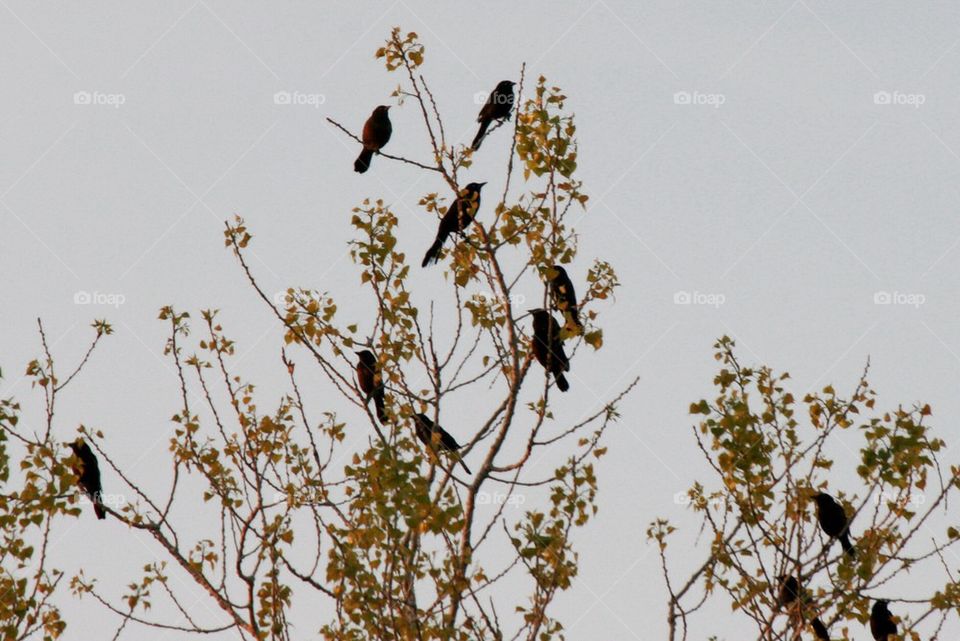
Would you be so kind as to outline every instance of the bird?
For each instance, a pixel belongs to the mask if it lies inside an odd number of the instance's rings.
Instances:
[[[364,404],[368,403],[372,397],[374,402],[378,419],[381,423],[385,423],[388,419],[385,408],[384,386],[377,358],[370,350],[363,350],[356,353],[359,358],[356,368],[357,379],[360,388],[364,395]]]
[[[477,121],[481,124],[471,146],[474,151],[478,150],[490,124],[495,120],[502,120],[509,117],[515,102],[513,87],[515,83],[511,81],[505,80],[500,82],[489,96],[478,116]]]
[[[849,539],[849,521],[842,506],[838,503],[828,494],[821,492],[814,496],[817,506],[819,524],[824,532],[830,537],[839,539],[844,552],[852,557],[856,557],[855,550]]]
[[[800,590],[798,579],[794,576],[779,575],[777,578],[779,587],[778,598],[778,603],[782,608],[791,604],[799,597]]]
[[[873,637],[875,641],[887,641],[891,635],[897,635],[897,626],[893,619],[893,615],[888,608],[888,601],[884,600],[877,600],[872,607],[870,618],[870,626]]]
[[[560,338],[560,326],[552,315],[544,309],[534,309],[529,311],[533,318],[533,335],[532,347],[533,355],[542,366],[553,375],[560,391],[566,392],[569,388],[569,384],[562,373],[569,370],[569,361]]]
[[[101,502],[102,494],[102,487],[98,462],[92,450],[81,437],[69,444],[78,462],[73,466],[73,472],[78,478],[78,482],[81,489],[90,499],[93,503],[95,513],[98,519],[105,519],[106,515],[104,508]]]
[[[392,132],[392,126],[388,114],[389,106],[381,105],[376,107],[364,125],[361,136],[363,149],[354,164],[355,171],[362,174],[368,170],[374,153],[379,151],[389,142]]]
[[[462,232],[472,223],[480,204],[480,197],[481,189],[486,183],[471,182],[462,190],[441,219],[435,240],[424,256],[421,266],[426,267],[429,263],[438,261],[440,251],[449,234]]]
[[[816,637],[819,641],[830,641],[828,631],[826,627],[818,617],[816,617],[810,622]]]
[[[415,426],[417,438],[425,445],[435,452],[438,445],[441,450],[451,453],[457,460],[468,474],[472,473],[458,452],[461,447],[453,437],[441,427],[437,425],[428,417],[421,413],[416,413],[414,417]]]
[[[568,319],[579,329],[583,328],[578,315],[577,298],[572,282],[564,268],[559,265],[554,265],[548,269],[548,275],[553,272],[553,276],[549,277],[549,283],[555,308]]]

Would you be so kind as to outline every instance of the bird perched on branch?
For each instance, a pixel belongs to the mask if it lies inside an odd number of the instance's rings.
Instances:
[[[89,497],[93,504],[95,513],[98,519],[105,519],[106,514],[101,501],[102,497],[102,487],[98,462],[93,452],[81,437],[73,442],[69,444],[77,460],[73,465],[73,472],[78,478],[78,483],[82,491]]]
[[[500,82],[489,96],[478,116],[477,121],[481,124],[471,146],[474,151],[478,150],[490,124],[495,120],[502,120],[509,117],[513,108],[515,100],[513,88],[515,82],[505,80]]]
[[[785,607],[793,603],[799,598],[800,592],[800,588],[798,580],[795,576],[779,575],[777,578],[779,586],[778,599],[778,603],[781,607]]]
[[[479,183],[471,182],[460,192],[458,198],[450,205],[441,220],[435,240],[424,256],[421,267],[425,267],[429,264],[438,260],[440,251],[447,238],[452,234],[464,231],[473,221],[480,204],[480,197],[481,189],[486,183]]]
[[[364,125],[361,137],[363,149],[354,164],[355,171],[362,174],[368,170],[374,153],[380,151],[390,139],[392,132],[392,126],[388,116],[389,106],[383,105],[376,107]]]
[[[579,330],[583,327],[579,319],[576,293],[572,282],[564,268],[559,265],[553,265],[547,271],[547,275],[553,300],[554,307]]]
[[[553,375],[560,390],[566,392],[570,387],[563,373],[569,370],[569,361],[560,338],[560,326],[551,314],[543,309],[534,309],[529,311],[533,318],[533,334],[532,349],[534,357],[545,369]]]
[[[888,641],[889,637],[897,634],[897,626],[893,619],[893,615],[888,608],[888,601],[882,600],[877,600],[872,607],[870,618],[870,626],[872,635],[875,641]]]
[[[374,402],[378,420],[384,424],[388,419],[385,409],[385,390],[377,358],[370,350],[364,350],[356,353],[359,358],[356,368],[357,379],[360,388],[364,395],[364,404],[369,403],[371,397]]]
[[[842,506],[838,503],[828,494],[821,492],[814,496],[817,506],[819,523],[824,533],[833,538],[838,538],[845,553],[852,557],[856,556],[855,550],[849,538],[849,521]]]
[[[413,415],[417,438],[435,453],[439,449],[449,453],[456,459],[468,474],[472,473],[463,460],[458,451],[461,447],[451,435],[421,412]]]
[[[791,606],[801,598],[801,584],[796,576],[779,575],[777,578],[779,588],[777,598],[778,605],[782,608],[786,608]],[[816,637],[820,641],[829,641],[829,636],[826,628],[819,618],[815,616],[810,623]],[[799,610],[795,612],[802,620],[804,617],[804,613]]]

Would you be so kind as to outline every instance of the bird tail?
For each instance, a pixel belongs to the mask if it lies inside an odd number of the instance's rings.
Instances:
[[[368,170],[373,156],[373,150],[363,149],[354,164],[355,171],[362,174]]]
[[[381,424],[385,423],[389,420],[386,412],[385,405],[384,394],[381,392],[373,395],[377,416]]]
[[[426,267],[429,263],[437,261],[439,253],[445,240],[443,236],[438,235],[434,242],[428,250],[425,255],[421,265],[422,267]]]
[[[817,616],[810,622],[816,637],[820,641],[830,641],[828,632],[825,626]]]
[[[478,150],[490,124],[490,120],[486,119],[482,120],[478,131],[472,143],[472,148],[474,151]]]
[[[98,495],[93,498],[93,505],[96,516],[100,521],[106,518],[106,514],[103,506]]]
[[[465,463],[462,457],[458,454],[457,455],[457,459],[460,464],[468,474],[472,474],[471,470],[468,467]]]
[[[839,538],[842,547],[845,553],[848,554],[851,558],[855,558],[856,554],[855,549],[850,540],[848,533],[844,532]]]
[[[555,374],[555,378],[557,386],[561,392],[566,392],[569,388],[569,384],[565,377],[562,373]]]

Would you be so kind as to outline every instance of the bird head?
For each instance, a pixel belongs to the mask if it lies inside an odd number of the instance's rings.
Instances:
[[[516,83],[513,81],[507,80],[503,80],[498,83],[498,90],[511,90]]]
[[[475,192],[479,193],[486,182],[476,183],[477,182],[472,182],[466,185],[465,189],[470,192]]]
[[[361,351],[355,352],[359,359],[361,363],[369,364],[376,362],[376,358],[374,354],[369,350],[363,350]]]
[[[548,269],[555,272],[551,279],[555,278],[558,276],[567,276],[565,269],[559,264],[555,264]]]
[[[80,451],[82,451],[86,445],[83,438],[76,438],[73,442],[69,443],[69,447],[71,448],[73,452],[79,456]]]
[[[380,105],[375,108],[374,113],[376,114],[383,115],[387,115],[388,110],[390,109],[390,105]]]
[[[876,600],[872,607],[872,612],[876,614],[884,614],[888,613],[888,606],[889,602],[886,600]]]
[[[826,505],[834,502],[833,497],[828,494],[824,492],[819,492],[813,497],[817,504],[820,506]]]

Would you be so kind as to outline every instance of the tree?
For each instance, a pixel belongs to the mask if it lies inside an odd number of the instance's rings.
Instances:
[[[734,341],[724,336],[714,345],[721,370],[714,379],[716,398],[694,402],[689,411],[700,421],[692,430],[699,452],[715,475],[715,485],[696,483],[688,491],[689,509],[700,518],[709,550],[703,563],[681,582],[674,578],[667,561],[677,529],[665,518],[651,523],[647,534],[658,546],[668,597],[669,639],[702,638],[695,615],[707,602],[726,600],[738,617],[755,625],[758,639],[816,638],[812,626],[818,621],[829,630],[829,638],[863,638],[873,602],[886,599],[899,620],[899,638],[938,638],[946,620],[960,608],[960,592],[951,563],[960,534],[946,509],[960,485],[960,466],[942,470],[937,457],[946,445],[927,423],[932,409],[923,403],[878,412],[865,369],[848,399],[829,386],[803,397],[801,407],[787,388],[789,376],[764,367],[744,367],[736,357]],[[845,509],[854,545],[853,554],[848,554],[818,526],[814,497],[819,492],[831,493]],[[837,479],[848,462],[855,459],[859,487],[843,486]],[[783,599],[780,585],[790,577],[796,578],[792,594]],[[860,442],[858,450],[849,449],[854,435]],[[707,630],[720,638],[713,620]],[[835,465],[834,452],[841,453],[841,465]]]
[[[530,96],[524,96],[523,67],[513,121],[494,125],[512,128],[501,196],[486,194],[476,222],[446,244],[449,289],[418,307],[407,255],[422,249],[398,247],[398,218],[381,199],[365,199],[353,212],[351,254],[370,302],[367,324],[341,322],[334,293],[291,288],[280,305],[262,289],[244,254],[254,237],[241,217],[227,223],[224,237],[247,282],[285,329],[285,344],[278,347],[289,390],[277,403],[261,398],[256,383],[236,374],[235,347],[213,309],[199,313],[200,338],[195,339],[192,314],[167,306],[158,315],[170,330],[164,351],[178,374],[180,398],[170,439],[169,493],[149,496],[133,471],[121,469],[109,452],[109,438],[99,431],[80,426],[114,492],[132,497],[120,507],[104,500],[108,517],[149,534],[165,561],[148,564],[120,598],[99,591],[96,579],[82,572],[69,583],[76,596],[93,599],[118,617],[118,636],[129,624],[196,633],[237,632],[243,639],[292,638],[291,618],[331,639],[547,639],[559,636],[563,626],[548,610],[557,592],[569,588],[578,568],[570,534],[594,515],[597,484],[593,460],[604,453],[600,437],[617,416],[616,404],[636,381],[596,412],[572,422],[553,415],[552,380],[532,359],[529,322],[514,292],[520,281],[538,279],[543,285],[542,308],[551,308],[547,281],[555,264],[572,264],[577,255],[576,235],[567,218],[588,201],[577,178],[576,128],[560,89],[539,78]],[[36,555],[27,522],[45,532],[51,520],[80,513],[75,462],[63,444],[64,428],[54,425],[54,397],[82,368],[61,383],[54,374],[54,358],[46,351],[26,372],[47,393],[47,430],[31,436],[18,432],[12,400],[0,408],[0,438],[15,437],[24,451],[13,455],[0,448],[0,472],[17,459],[26,475],[22,489],[5,488],[0,525],[22,567]],[[431,159],[423,161],[380,153],[387,160],[409,164],[441,177],[449,190],[427,194],[418,202],[430,217],[439,215],[460,191],[474,151],[448,140],[437,102],[421,71],[425,51],[416,34],[394,29],[376,57],[403,79],[393,96],[422,115]],[[13,574],[3,580],[16,585],[13,607],[0,612],[12,638],[58,637],[65,625],[49,597],[61,575],[45,569],[21,581]],[[611,265],[599,259],[586,271],[584,294],[578,302],[582,327],[568,321],[560,332],[576,362],[581,347],[602,348],[597,307],[619,284]],[[301,373],[306,366],[316,366],[339,397],[366,414],[366,423],[344,420],[334,407],[313,416]],[[355,381],[356,350],[373,351],[384,395],[385,421]],[[190,617],[171,575],[175,573],[199,586],[223,620],[209,623]],[[414,415],[421,412],[463,443],[453,458],[436,442],[425,444],[415,439]],[[455,408],[466,393],[490,399],[487,416],[462,416]],[[559,461],[552,475],[535,474],[533,464],[543,455]],[[473,475],[459,475],[454,457],[469,459]],[[522,588],[525,598],[497,588],[508,581]],[[101,320],[89,354],[111,327]],[[304,593],[310,605],[294,615],[295,597]],[[205,533],[197,538],[185,535],[187,521]],[[153,615],[162,601],[172,617]],[[515,164],[523,173],[522,189],[516,186]],[[348,128],[331,122],[359,142]]]

